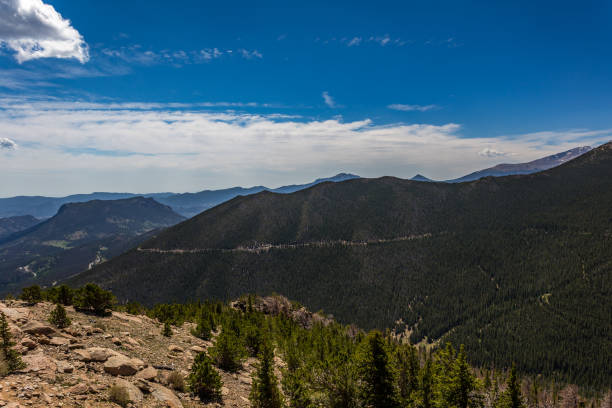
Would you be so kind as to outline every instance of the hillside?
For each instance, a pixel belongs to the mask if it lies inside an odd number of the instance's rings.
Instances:
[[[499,407],[509,376],[506,370],[468,367],[463,347],[456,350],[449,344],[436,351],[410,346],[396,336],[387,336],[375,331],[367,333],[353,325],[345,326],[280,296],[259,297],[245,296],[225,304],[208,301],[184,304],[158,304],[148,310],[136,304],[115,305],[112,311],[102,307],[99,314],[83,309],[83,304],[96,299],[99,306],[110,294],[90,286],[75,290],[65,287],[46,290],[39,294],[43,300],[36,304],[6,299],[0,303],[0,311],[6,320],[14,343],[13,350],[23,364],[0,378],[0,405],[15,408],[23,406],[104,407],[122,406],[187,408],[219,406],[236,407],[262,406],[253,403],[253,389],[260,381],[264,359],[274,374],[268,384],[282,394],[286,406],[348,407],[369,407],[371,377],[384,378],[391,387],[385,388],[384,397],[387,403],[373,406],[406,407],[427,406],[422,402],[435,400],[435,407],[459,406],[454,393],[445,392],[461,367],[462,389],[469,389],[469,406]],[[516,396],[529,407],[563,408],[574,402],[580,406],[608,407],[612,393],[608,388],[587,396],[584,389],[540,378],[535,389],[533,379],[521,375],[513,380],[523,391]],[[200,363],[209,360],[210,371],[217,376],[216,397],[198,394],[191,380],[195,377],[202,381],[211,377],[202,375]],[[49,319],[60,304],[69,320]],[[421,381],[429,375],[432,381]]]
[[[32,281],[48,283],[87,269],[90,263],[99,262],[121,253],[149,236],[153,231],[178,223],[184,219],[169,208],[149,198],[137,197],[123,200],[107,201],[100,200],[83,203],[64,204],[55,216],[30,228],[0,239],[0,286],[4,292],[10,287]]]
[[[26,229],[31,227],[40,222],[41,221],[29,215],[25,215],[23,216],[19,216],[3,218],[0,218],[0,240],[12,234]]]
[[[590,146],[583,146],[532,161],[526,163],[504,164],[500,164],[493,167],[477,171],[456,179],[446,181],[453,183],[471,181],[490,176],[496,177],[512,175],[529,174],[553,168],[576,158],[592,149]]]
[[[285,294],[314,310],[323,309],[344,322],[354,322],[366,328],[394,326],[401,320],[398,330],[408,329],[414,342],[444,338],[468,345],[474,363],[507,366],[515,360],[522,370],[556,375],[582,383],[601,384],[612,380],[608,363],[612,358],[611,298],[612,178],[612,144],[607,144],[556,168],[537,174],[484,179],[462,184],[424,183],[391,178],[350,180],[342,183],[325,183],[286,196],[266,192],[234,199],[171,228],[129,252],[75,278],[75,284],[93,280],[113,290],[118,296],[151,304],[159,301],[194,299],[205,297],[225,299],[249,292]]]

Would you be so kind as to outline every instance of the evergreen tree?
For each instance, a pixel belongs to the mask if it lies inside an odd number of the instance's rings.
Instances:
[[[366,407],[379,408],[384,408],[397,407],[398,404],[396,400],[393,382],[393,377],[388,360],[388,356],[384,340],[382,334],[378,331],[372,331],[362,343],[359,351],[357,367],[358,374],[361,384],[360,397]]]
[[[55,326],[61,329],[70,326],[71,321],[68,317],[65,309],[62,305],[58,303],[54,310],[50,313],[49,322]]]
[[[252,408],[279,408],[283,406],[281,393],[279,391],[276,377],[274,373],[274,353],[272,345],[268,340],[264,340],[262,344],[257,370],[254,376],[249,397]]]
[[[419,363],[419,359],[415,348],[409,345],[398,345],[395,354],[395,368],[397,380],[396,380],[399,399],[403,407],[404,406],[410,405],[414,398],[419,386],[419,371],[420,367]]]
[[[252,323],[248,323],[244,330],[243,329],[245,345],[249,351],[249,355],[253,357],[258,356],[261,350],[261,347],[263,343],[263,336],[262,329],[256,324]]]
[[[55,298],[55,302],[66,306],[71,305],[72,305],[73,302],[74,292],[71,288],[66,285],[62,285],[57,288]]]
[[[191,371],[188,377],[189,386],[191,391],[197,395],[202,401],[221,400],[221,393],[222,381],[220,376],[213,366],[211,360],[205,352],[201,352],[196,355]]]
[[[23,288],[20,298],[25,301],[31,304],[35,304],[43,300],[43,297],[41,289],[37,284],[32,286]]]
[[[21,359],[20,355],[12,348],[15,344],[12,340],[10,331],[6,317],[4,313],[0,311],[0,347],[2,351],[2,356],[6,365],[6,369],[9,374],[26,366]]]
[[[204,340],[210,340],[212,337],[212,331],[214,328],[214,319],[212,315],[209,311],[204,308],[203,307],[198,318],[197,325],[195,329],[191,331],[193,335]]]
[[[463,344],[453,364],[448,383],[447,389],[443,391],[445,398],[446,406],[461,408],[476,407],[480,405],[480,396],[475,393],[479,387],[478,381],[473,374],[467,361]]]
[[[86,311],[92,312],[97,315],[103,316],[109,314],[108,310],[111,309],[115,301],[114,295],[110,292],[102,289],[98,286],[92,283],[88,283],[76,292],[74,302],[76,308]]]
[[[215,344],[211,349],[211,356],[219,368],[229,371],[236,371],[243,366],[242,364],[246,357],[246,352],[245,348],[233,330],[222,327],[221,332],[217,338]]]
[[[524,408],[525,406],[522,399],[521,388],[517,375],[516,367],[513,363],[507,382],[507,387],[505,391],[501,394],[499,399],[495,402],[495,408]]]
[[[302,368],[302,358],[298,355],[297,348],[292,338],[286,346],[286,351],[284,355],[284,359],[286,364],[286,369],[284,370],[281,383],[283,392],[287,399],[286,403],[288,408],[309,408],[314,406],[309,394],[308,385],[305,380],[306,372]]]
[[[162,331],[162,335],[166,337],[170,337],[174,334],[173,333],[170,323],[166,322],[165,321]]]
[[[434,401],[435,397],[434,392],[434,376],[431,359],[428,357],[421,372],[419,384],[420,392],[420,402],[419,406],[423,408],[432,408],[434,405]]]

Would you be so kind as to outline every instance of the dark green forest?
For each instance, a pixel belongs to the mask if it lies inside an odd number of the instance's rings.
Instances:
[[[180,250],[197,249],[201,252],[162,253],[133,250],[70,280],[74,285],[94,281],[116,293],[120,300],[135,300],[150,306],[159,302],[181,302],[202,299],[230,300],[248,292],[263,295],[278,293],[300,302],[312,310],[323,310],[344,324],[355,323],[367,329],[393,329],[396,333],[407,332],[412,343],[447,342],[465,345],[470,363],[480,366],[509,367],[514,361],[520,373],[539,374],[593,388],[605,387],[612,383],[612,170],[612,147],[609,143],[555,169],[532,175],[491,178],[460,184],[423,183],[389,178],[371,180],[363,179],[321,185],[290,195],[259,194],[232,200],[167,230],[141,245],[152,250]],[[281,244],[285,246],[261,249],[263,244]]]
[[[213,346],[197,356],[187,381],[189,390],[206,402],[222,402],[221,380],[216,371],[238,372],[249,356],[261,360],[253,377],[250,399],[253,407],[421,408],[474,407],[500,408],[541,407],[605,407],[612,395],[608,389],[578,388],[550,377],[522,373],[513,363],[510,367],[470,366],[469,349],[461,345],[455,348],[451,342],[435,345],[411,345],[406,337],[398,336],[390,330],[366,332],[354,325],[344,325],[323,314],[310,312],[298,303],[279,296],[261,297],[246,295],[232,302],[206,301],[183,303],[163,303],[147,308],[136,302],[117,304],[113,295],[95,285],[89,284],[75,290],[64,285],[44,290],[35,286],[24,289],[20,297],[29,302],[50,301],[58,304],[54,313],[63,306],[74,305],[76,310],[99,315],[106,315],[113,309],[133,314],[145,314],[162,323],[164,336],[172,337],[174,327],[191,322],[191,335],[213,342]]]

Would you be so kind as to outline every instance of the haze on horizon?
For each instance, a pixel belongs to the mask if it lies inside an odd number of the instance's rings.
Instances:
[[[434,4],[380,3],[377,9],[349,2],[331,7],[322,1],[295,7],[273,2],[224,5],[187,1],[179,5],[161,1],[125,4],[120,14],[111,2],[52,0],[0,0],[0,195],[62,195],[100,191],[129,192],[196,191],[240,186],[300,184],[346,171],[365,177],[393,176],[409,178],[419,173],[434,179],[449,179],[501,163],[525,162],[579,146],[596,146],[612,139],[612,80],[609,76],[612,4],[596,0],[574,4],[516,2],[505,5],[477,2],[468,6],[445,2]]]

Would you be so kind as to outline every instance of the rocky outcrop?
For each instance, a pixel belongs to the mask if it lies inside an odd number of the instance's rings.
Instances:
[[[7,319],[15,345],[14,349],[21,354],[26,367],[16,373],[0,378],[0,407],[108,407],[112,405],[110,398],[117,395],[127,398],[127,406],[136,408],[181,407],[217,407],[221,405],[201,402],[194,394],[173,390],[176,382],[171,376],[178,373],[183,378],[188,376],[195,354],[206,351],[215,341],[203,341],[193,336],[190,332],[195,325],[189,323],[173,328],[173,336],[168,338],[161,335],[160,323],[145,316],[134,316],[121,313],[106,317],[99,317],[78,312],[71,307],[65,307],[72,323],[68,328],[59,330],[46,323],[50,313],[55,306],[46,301],[10,312],[14,319],[7,314]],[[244,367],[246,371],[235,374],[219,371],[224,384],[223,405],[232,407],[248,408],[249,374],[255,359]],[[121,393],[117,394],[113,386],[121,388]]]
[[[136,386],[132,383],[126,380],[122,379],[117,379],[114,386],[124,390],[126,395],[128,396],[128,401],[133,404],[140,403],[143,399],[143,394],[141,390]]]
[[[29,354],[22,357],[22,359],[26,366],[25,368],[20,371],[26,373],[43,372],[54,373],[57,368],[56,360],[53,359],[47,356],[41,351],[41,352],[34,354]]]
[[[158,401],[170,408],[183,408],[183,405],[174,393],[169,389],[161,385],[157,384],[151,384],[151,395]]]
[[[37,321],[30,321],[21,327],[22,332],[34,335],[46,335],[48,336],[56,333],[56,330],[50,326]]]
[[[77,357],[80,361],[87,362],[95,361],[98,362],[105,362],[111,357],[118,354],[117,352],[111,349],[99,347],[93,347],[85,349],[76,349],[72,351]]]
[[[137,359],[133,359],[121,354],[116,354],[107,360],[104,365],[104,371],[110,374],[115,376],[119,375],[126,376],[130,376],[136,374],[143,363],[142,361]]]
[[[136,372],[135,378],[150,381],[155,379],[158,375],[158,370],[153,367],[150,366],[145,368],[137,373]]]

